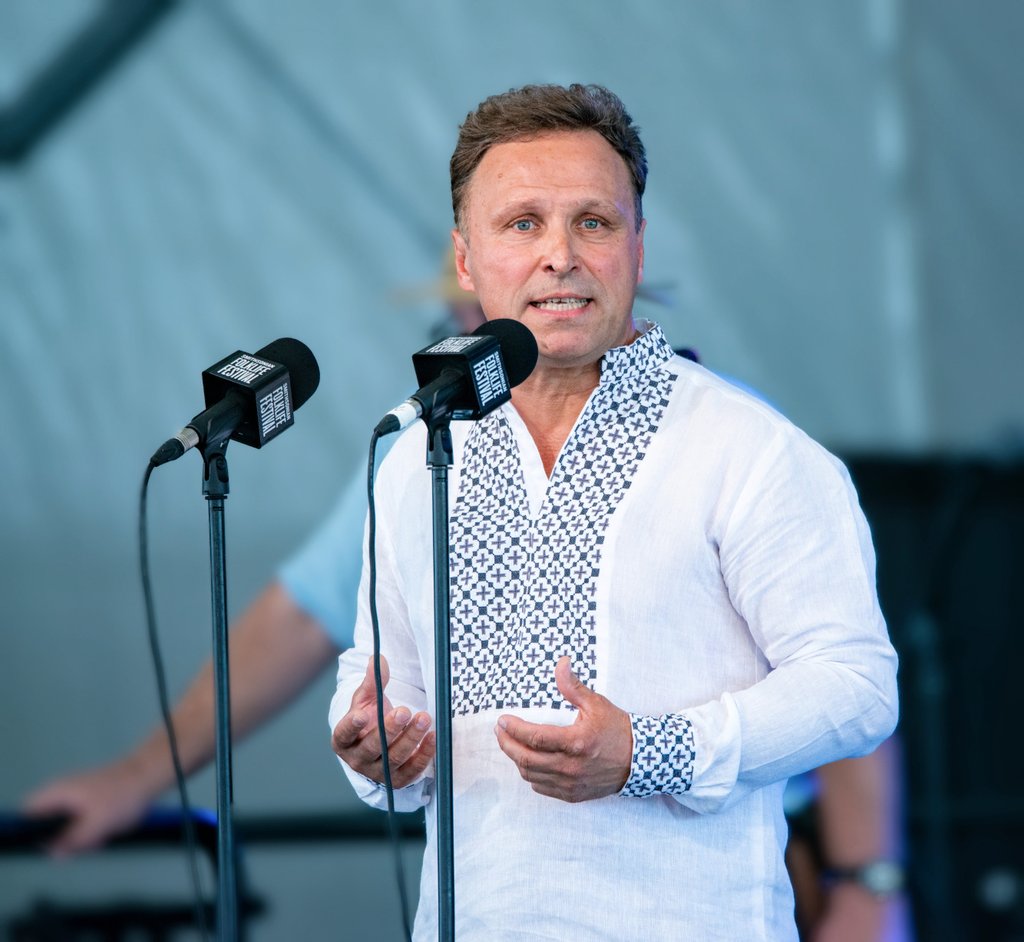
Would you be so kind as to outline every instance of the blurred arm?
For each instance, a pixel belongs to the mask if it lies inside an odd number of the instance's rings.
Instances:
[[[818,801],[819,829],[822,852],[827,867],[839,869],[857,868],[867,863],[880,860],[902,862],[900,771],[896,741],[890,738],[871,754],[827,764],[818,770],[820,785]],[[811,936],[813,942],[868,942],[910,939],[906,925],[905,896],[901,892],[886,898],[878,898],[854,881],[843,880],[827,888],[823,918]]]
[[[280,583],[275,581],[242,613],[230,633],[229,652],[232,734],[240,738],[264,723],[295,698],[337,655],[337,648],[315,620],[299,607]],[[136,824],[154,799],[174,783],[174,771],[166,733],[161,725],[132,751],[100,767],[54,780],[27,796],[24,808],[28,813],[44,815],[63,814],[73,819],[51,846],[56,855],[64,855],[92,848]],[[207,662],[171,712],[184,774],[189,774],[210,762],[215,754],[215,706],[212,662]]]

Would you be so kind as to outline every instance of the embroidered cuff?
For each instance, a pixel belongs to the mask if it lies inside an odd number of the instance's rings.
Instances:
[[[630,775],[620,794],[629,797],[644,797],[654,794],[682,794],[690,789],[694,769],[695,749],[692,723],[680,714],[667,714],[657,717],[630,714],[633,736],[633,751]]]

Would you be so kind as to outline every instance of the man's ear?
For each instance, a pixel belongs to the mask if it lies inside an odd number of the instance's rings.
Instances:
[[[475,293],[476,289],[466,264],[469,252],[468,243],[458,228],[454,228],[451,233],[454,249],[455,270],[459,287],[466,291]]]
[[[641,225],[638,234],[639,243],[638,248],[638,263],[637,282],[638,286],[643,280],[644,268],[644,237],[647,219],[646,218],[641,221]]]

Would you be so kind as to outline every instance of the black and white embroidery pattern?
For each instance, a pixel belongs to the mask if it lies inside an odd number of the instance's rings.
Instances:
[[[518,449],[511,427],[499,411],[476,423],[466,441],[459,491],[451,516],[452,715],[464,715],[485,710],[536,707],[573,708],[562,699],[554,680],[554,664],[567,653],[578,676],[591,687],[596,675],[595,595],[605,533],[612,514],[622,499],[660,423],[676,376],[662,367],[673,353],[659,328],[654,327],[631,345],[610,350],[603,361],[601,381],[555,465],[539,515],[531,519]]]
[[[690,789],[694,772],[695,746],[692,723],[680,714],[669,714],[659,717],[630,715],[634,744],[630,775],[620,794],[627,797],[647,797],[655,793],[670,794],[682,794]]]

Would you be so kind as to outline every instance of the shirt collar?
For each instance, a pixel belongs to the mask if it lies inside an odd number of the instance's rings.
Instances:
[[[675,353],[667,340],[661,327],[651,321],[637,320],[637,329],[642,333],[629,344],[612,348],[605,353],[601,362],[601,383],[618,382],[646,371],[667,362]]]

